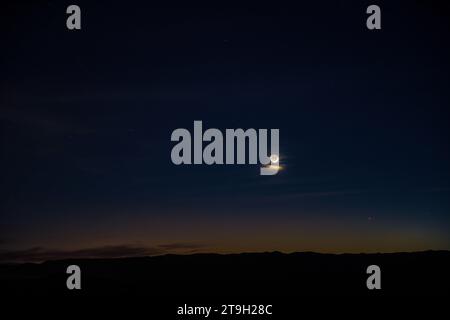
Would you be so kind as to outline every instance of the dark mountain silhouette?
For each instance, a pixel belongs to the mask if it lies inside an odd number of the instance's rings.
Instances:
[[[141,295],[159,297],[212,297],[216,296],[239,297],[264,297],[287,296],[336,295],[444,295],[449,289],[450,251],[424,251],[426,252],[381,254],[336,254],[300,253],[285,254],[276,252],[270,253],[249,253],[224,255],[214,254],[168,255],[147,257],[112,259],[82,259],[51,261],[38,264],[0,264],[0,293],[16,295]],[[82,289],[70,291],[66,287],[66,267],[73,264],[80,266],[82,274]],[[373,264],[381,266],[381,290],[368,290],[366,286],[366,268]]]

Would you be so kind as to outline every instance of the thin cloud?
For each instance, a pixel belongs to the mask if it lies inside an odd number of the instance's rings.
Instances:
[[[4,107],[0,115],[0,119],[8,121],[15,124],[23,125],[40,130],[52,133],[65,134],[85,134],[93,132],[66,119],[49,112],[41,112],[28,108],[22,108]]]
[[[158,246],[158,248],[161,248],[167,250],[177,250],[181,249],[188,250],[192,250],[204,248],[205,246],[201,244],[183,243],[173,243],[169,244],[163,244]]]
[[[0,262],[40,262],[52,260],[77,259],[92,259],[99,258],[106,259],[119,258],[136,257],[158,255],[170,253],[174,252],[179,253],[188,253],[198,249],[203,246],[193,244],[183,243],[174,243],[172,244],[165,244],[153,247],[126,245],[106,246],[73,250],[57,250],[40,247],[35,247],[23,250],[0,251]]]

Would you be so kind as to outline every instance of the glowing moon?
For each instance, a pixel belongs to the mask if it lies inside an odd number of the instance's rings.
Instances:
[[[273,155],[270,156],[270,161],[273,163],[278,163],[279,159],[278,155],[273,154]]]

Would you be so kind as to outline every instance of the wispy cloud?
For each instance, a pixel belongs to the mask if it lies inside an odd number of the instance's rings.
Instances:
[[[189,252],[197,251],[198,250],[205,247],[205,246],[201,244],[183,243],[170,243],[172,244],[167,244],[159,245],[158,248],[160,248],[164,250],[189,250]]]
[[[4,107],[0,115],[0,120],[5,120],[12,123],[23,125],[39,130],[51,133],[66,134],[84,134],[91,133],[92,131],[68,119],[50,112],[38,111],[31,108]]]
[[[164,244],[153,247],[127,245],[105,246],[72,250],[61,250],[37,247],[21,250],[0,251],[0,262],[39,262],[52,260],[75,259],[81,259],[104,258],[102,259],[148,256],[170,253],[190,253],[204,247],[203,245],[186,243],[174,243],[172,244]]]

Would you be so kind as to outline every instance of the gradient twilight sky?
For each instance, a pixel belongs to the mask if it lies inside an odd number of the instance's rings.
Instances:
[[[245,7],[213,1],[206,5],[142,2],[114,4],[77,1],[82,11],[82,31],[68,31],[65,26],[67,1],[45,1],[19,4],[11,1],[2,8],[2,45],[0,64],[1,191],[0,240],[0,260],[35,260],[71,256],[121,256],[165,253],[266,251],[373,252],[450,249],[450,133],[449,124],[450,90],[450,6],[443,1],[376,1],[382,10],[382,31],[368,31],[365,25],[367,1],[320,1],[291,4],[274,2]],[[284,168],[277,176],[259,176],[259,166],[174,166],[170,160],[171,132],[178,127],[193,130],[193,120],[202,120],[205,128],[280,128],[280,161]]]

